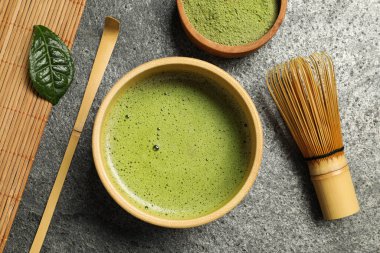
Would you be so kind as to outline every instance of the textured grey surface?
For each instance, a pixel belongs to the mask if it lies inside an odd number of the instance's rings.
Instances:
[[[256,53],[242,59],[228,60],[212,57],[196,49],[187,39],[180,26],[174,0],[147,0],[143,1],[121,0],[98,1],[88,0],[73,49],[77,73],[71,88],[60,103],[54,108],[44,133],[41,144],[6,247],[6,252],[26,252],[30,246],[66,147],[87,81],[97,47],[105,15],[113,15],[121,20],[122,30],[116,47],[86,124],[44,245],[43,252],[290,252],[380,252],[380,125],[379,121],[380,77],[380,35],[379,22],[380,4],[378,0],[346,1],[318,1],[294,0],[290,1],[284,23],[275,37]],[[188,56],[203,59],[221,67],[234,76],[247,90],[258,108],[263,124],[265,140],[263,163],[258,177],[249,195],[242,203],[229,214],[215,222],[198,228],[182,230],[170,230],[149,225],[132,217],[113,202],[102,186],[95,171],[91,153],[91,132],[95,114],[103,97],[117,79],[133,68],[152,59],[173,55]],[[264,73],[271,66],[297,55],[305,55],[317,50],[326,50],[332,54],[336,67],[342,125],[348,158],[361,207],[360,214],[342,220],[330,222],[323,221],[307,172],[307,168],[289,135],[264,85]]]

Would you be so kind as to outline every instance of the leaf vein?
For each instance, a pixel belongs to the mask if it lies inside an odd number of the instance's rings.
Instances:
[[[50,74],[52,82],[53,82],[54,82],[54,76],[53,75],[52,70],[53,72],[51,65],[52,63],[49,51],[48,50],[48,46],[45,36],[39,27],[38,28],[40,31],[42,40],[44,41],[43,46],[45,47],[46,51],[47,58],[49,62],[49,66],[48,67],[50,70]],[[56,93],[55,91],[52,92]],[[54,83],[53,83],[53,87],[54,85]]]

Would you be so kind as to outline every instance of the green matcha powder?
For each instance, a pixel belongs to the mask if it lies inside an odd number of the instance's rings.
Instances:
[[[233,46],[238,45],[243,45],[254,41],[262,37],[273,25],[278,15],[278,4],[276,0],[183,0],[185,11],[190,21],[197,31],[205,37],[215,42],[220,44]]]

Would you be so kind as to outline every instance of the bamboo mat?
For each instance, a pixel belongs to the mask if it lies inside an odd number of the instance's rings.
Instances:
[[[0,0],[0,241],[0,252],[3,251],[20,201],[22,196],[43,131],[52,107],[50,103],[38,96],[32,88],[28,75],[28,55],[33,25],[40,24],[47,26],[61,37],[71,49],[82,14],[86,0]]]

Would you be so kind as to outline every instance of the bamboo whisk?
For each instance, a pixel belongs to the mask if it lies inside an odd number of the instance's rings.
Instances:
[[[280,112],[308,165],[312,181],[325,219],[329,220],[342,218],[353,214],[359,211],[359,207],[346,158],[345,158],[338,105],[336,84],[332,59],[325,53],[315,53],[308,57],[299,57],[276,66],[267,73],[266,82],[269,90]]]

